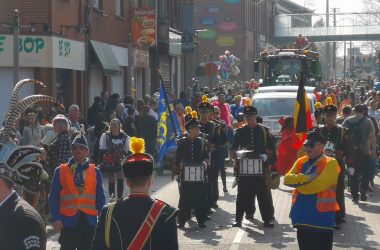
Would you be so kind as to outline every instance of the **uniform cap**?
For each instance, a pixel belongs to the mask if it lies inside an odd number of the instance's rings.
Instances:
[[[188,120],[185,125],[186,130],[189,131],[190,129],[194,127],[199,126],[199,121],[197,119],[197,113],[196,111],[192,111],[191,114],[191,119]]]
[[[81,132],[79,132],[74,138],[72,142],[72,146],[75,145],[80,145],[86,147],[88,150],[88,145],[87,140],[83,133]]]
[[[255,107],[251,106],[251,102],[248,98],[245,103],[245,105],[243,109],[244,116],[245,115],[257,115],[257,109]]]
[[[144,153],[145,149],[145,143],[144,139],[135,137],[131,137],[130,144],[130,149],[133,154],[125,158],[122,162],[122,169],[123,173],[126,178],[132,178],[148,176],[152,175],[153,171],[154,162],[153,157],[149,154]]]
[[[327,97],[326,100],[326,104],[323,110],[325,112],[323,113],[332,112],[337,113],[338,109],[332,102],[332,98],[331,97]]]
[[[321,142],[322,144],[326,144],[327,140],[322,134],[317,131],[312,131],[307,134],[306,141],[303,143],[306,144],[309,142]]]
[[[329,104],[331,105],[327,105],[323,108],[323,112],[326,113],[328,112],[337,113],[338,109],[335,105]]]
[[[211,105],[208,101],[208,97],[205,95],[203,95],[202,97],[202,101],[203,102],[199,103],[198,108],[199,111],[210,111],[212,110],[212,106]]]

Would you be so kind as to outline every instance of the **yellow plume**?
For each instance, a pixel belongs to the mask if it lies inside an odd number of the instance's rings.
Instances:
[[[130,149],[133,154],[142,153],[144,153],[145,149],[145,143],[144,139],[135,137],[131,137],[130,142]]]
[[[191,114],[192,110],[193,109],[189,106],[186,106],[185,110],[186,114]]]
[[[251,100],[250,99],[246,99],[245,106],[251,106]]]
[[[320,102],[316,102],[315,104],[315,108],[318,109],[322,108],[322,104]]]
[[[208,99],[207,95],[203,95],[202,98],[202,102],[208,102]]]
[[[197,119],[197,112],[196,111],[192,111],[191,114],[191,115],[193,119]]]
[[[327,97],[326,100],[326,105],[331,105],[332,103],[332,98],[331,97]]]

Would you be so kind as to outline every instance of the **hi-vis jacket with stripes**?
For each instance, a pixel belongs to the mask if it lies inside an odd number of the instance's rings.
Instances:
[[[336,200],[336,185],[340,169],[337,161],[333,158],[322,155],[315,161],[310,162],[307,156],[302,157],[297,160],[293,167],[285,177],[284,182],[285,185],[296,187],[293,193],[292,207],[290,215],[294,227],[306,227],[313,228],[317,230],[333,230],[335,225],[335,213],[340,209]],[[307,180],[302,185],[299,180],[304,175]]]

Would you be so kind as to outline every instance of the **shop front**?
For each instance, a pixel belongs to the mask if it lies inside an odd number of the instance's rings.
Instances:
[[[19,80],[29,78],[43,81],[46,86],[44,93],[54,96],[64,103],[68,102],[73,94],[68,91],[63,91],[71,88],[72,80],[76,81],[76,76],[85,70],[84,49],[84,43],[72,40],[51,36],[41,36],[21,35],[19,38]],[[13,75],[14,68],[13,57],[13,35],[0,35],[0,117],[4,117],[4,113],[8,108],[13,87],[16,82]],[[35,93],[35,87],[31,85],[25,85],[20,94],[20,98],[30,95]]]

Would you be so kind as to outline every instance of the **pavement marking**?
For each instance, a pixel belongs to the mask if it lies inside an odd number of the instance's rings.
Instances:
[[[247,227],[242,227],[240,228],[239,228],[235,236],[231,245],[230,250],[235,250],[239,249],[239,245],[245,233],[246,233],[244,229]]]

